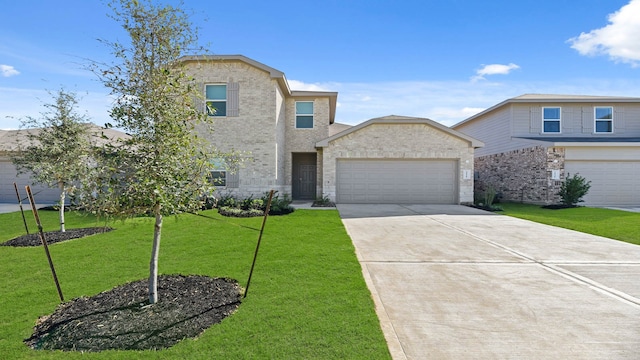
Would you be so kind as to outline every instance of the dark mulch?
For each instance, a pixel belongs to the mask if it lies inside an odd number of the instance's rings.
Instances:
[[[39,319],[32,336],[24,341],[32,349],[75,351],[98,351],[111,349],[130,350],[156,350],[170,347],[183,339],[196,337],[208,328],[235,312],[240,304],[240,288],[236,280],[200,276],[164,275],[159,277],[158,286],[158,303],[148,306],[148,280],[142,280],[123,285],[89,298],[78,298],[59,306],[53,314]]]
[[[470,207],[483,210],[492,212],[496,212],[503,211],[503,210],[501,207],[497,206],[488,206],[472,204],[467,204],[468,207]]]
[[[579,207],[580,206],[576,205],[558,204],[553,204],[549,205],[541,206],[542,208],[547,209],[557,210],[562,209],[566,209]]]
[[[314,203],[313,201],[312,207],[336,207],[336,205],[334,202],[316,201]]]
[[[70,229],[63,232],[59,231],[45,232],[45,237],[47,244],[51,244],[63,241],[80,238],[96,234],[112,231],[113,229],[109,227],[90,227],[92,228]],[[34,233],[32,234],[24,235],[5,242],[0,245],[5,246],[23,247],[32,246],[40,246],[42,243],[38,233]]]

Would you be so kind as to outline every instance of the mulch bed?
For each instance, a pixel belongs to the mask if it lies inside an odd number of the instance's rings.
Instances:
[[[64,232],[59,231],[45,232],[45,238],[48,245],[51,244],[63,241],[80,238],[113,230],[111,227],[92,227],[91,228],[71,229],[67,230]],[[42,244],[38,233],[34,233],[32,234],[24,235],[5,242],[0,245],[5,246],[23,247],[32,246],[41,246]]]
[[[576,205],[557,204],[550,204],[552,205],[547,205],[541,206],[541,208],[555,210],[566,209],[579,207]]]
[[[156,350],[170,347],[183,339],[196,337],[208,328],[235,312],[240,304],[240,287],[235,280],[193,275],[161,275],[158,281],[158,303],[148,306],[148,280],[142,280],[126,284],[94,296],[75,299],[59,306],[53,314],[39,319],[32,336],[24,341],[29,346],[34,349],[74,351],[98,351],[111,349],[128,350]]]

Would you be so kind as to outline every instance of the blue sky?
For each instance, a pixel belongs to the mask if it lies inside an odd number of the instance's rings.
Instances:
[[[403,0],[245,1],[205,1],[185,0],[184,5],[192,14],[191,21],[199,28],[200,42],[213,54],[242,54],[284,72],[293,89],[338,91],[337,122],[354,124],[376,117],[394,114],[429,118],[447,125],[452,125],[503,100],[526,93],[577,94],[587,95],[640,96],[640,0],[496,0],[488,1],[466,0]],[[115,21],[107,16],[109,9],[102,0],[31,0],[0,3],[0,129],[18,128],[21,118],[40,115],[44,104],[52,101],[47,91],[63,88],[79,93],[81,109],[97,124],[107,123],[110,96],[94,75],[82,69],[89,60],[110,61],[109,49],[97,40],[126,41],[126,35]],[[176,3],[170,0],[159,3]]]

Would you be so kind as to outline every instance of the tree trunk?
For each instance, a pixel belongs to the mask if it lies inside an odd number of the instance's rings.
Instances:
[[[60,196],[59,212],[60,230],[61,232],[65,232],[65,223],[64,212],[65,196],[64,183],[60,182],[59,185],[60,191],[61,189]]]
[[[154,231],[154,237],[152,249],[152,253],[150,263],[149,290],[149,304],[155,304],[158,300],[157,288],[158,276],[158,259],[161,235],[162,223],[163,218],[160,212],[160,204],[156,204],[154,211],[156,219]]]

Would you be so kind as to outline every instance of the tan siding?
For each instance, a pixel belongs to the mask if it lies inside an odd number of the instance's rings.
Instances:
[[[594,129],[594,111],[592,106],[583,106],[581,107],[582,115],[581,113],[582,125],[582,131],[580,131],[584,134],[589,134],[593,133]]]
[[[482,156],[499,153],[531,146],[531,145],[522,141],[513,141],[511,138],[510,126],[511,107],[508,106],[491,113],[482,118],[456,128],[456,130],[484,142],[485,146],[475,150],[476,156]],[[517,112],[519,117],[527,117],[524,121],[525,127],[529,126],[528,110],[525,116],[525,112]]]
[[[640,104],[629,104],[624,106],[625,132],[626,136],[640,136]]]
[[[640,148],[636,147],[567,147],[565,156],[567,160],[640,160]]]
[[[531,131],[531,128],[536,126],[539,128],[540,126],[532,123],[531,113],[531,109],[528,105],[516,104],[512,104],[511,107],[511,115],[513,119],[512,124],[512,133],[516,136],[520,136],[529,135]]]
[[[530,123],[529,130],[527,136],[540,134],[542,131],[542,106],[530,106],[529,109],[529,125]],[[514,132],[514,136],[520,136],[520,134]],[[522,107],[516,107],[519,109]]]

